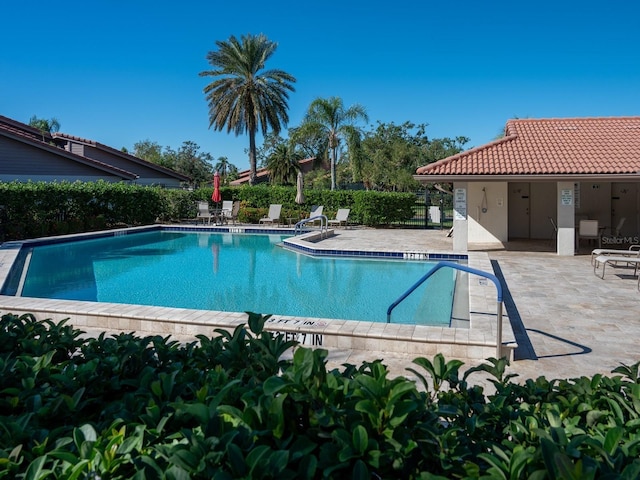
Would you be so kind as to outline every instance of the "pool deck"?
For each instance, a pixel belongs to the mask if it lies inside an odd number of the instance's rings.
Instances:
[[[613,369],[623,364],[629,365],[640,361],[640,295],[637,277],[633,277],[633,269],[622,266],[608,270],[604,279],[597,277],[590,262],[590,250],[585,246],[577,256],[558,256],[546,241],[511,242],[504,248],[495,250],[478,245],[473,250],[487,252],[496,276],[503,278],[506,287],[505,308],[518,344],[509,371],[518,375],[519,380],[544,376],[548,378],[573,378],[581,376],[592,376],[597,373],[610,374]],[[346,230],[334,242],[365,242],[370,245],[405,245],[409,248],[432,248],[452,251],[452,240],[441,231],[376,230],[353,233]],[[409,356],[387,357],[385,362],[393,373],[402,371],[413,360]],[[363,358],[359,352],[349,357],[349,363],[357,364]]]
[[[621,363],[630,364],[640,361],[640,295],[637,277],[633,277],[633,270],[622,267],[608,269],[604,280],[594,275],[588,252],[571,257],[559,257],[541,242],[511,242],[506,249],[475,248],[484,267],[492,270],[498,278],[504,279],[505,321],[510,323],[509,333],[517,344],[509,372],[518,374],[519,380],[541,376],[549,378],[568,378],[599,373],[608,374]],[[327,249],[425,252],[452,252],[452,240],[441,230],[363,229],[336,229],[334,236],[316,243]],[[435,351],[409,347],[404,352],[385,349],[384,325],[367,331],[361,338],[371,338],[359,348],[351,348],[354,344],[337,342],[330,350],[329,366],[337,366],[343,363],[359,364],[365,360],[382,359],[393,375],[413,376],[406,370],[416,356],[432,357]],[[158,334],[166,333],[153,318],[161,313],[172,316],[176,309],[132,306],[125,308],[120,304],[113,312],[113,304],[84,304],[93,316],[102,316],[104,329],[133,331],[155,328]],[[46,311],[59,311],[63,315],[68,312],[56,301],[9,297],[0,297],[0,311],[4,313],[31,310],[36,302]],[[190,320],[183,326],[182,333],[187,336],[195,332],[190,325],[201,323],[212,312],[184,312]],[[0,250],[0,278],[4,277],[12,260],[13,250]],[[453,351],[444,349],[446,359],[461,358],[467,367],[479,363],[476,355],[453,355]],[[74,316],[73,323],[83,330],[100,328],[86,317]],[[243,314],[218,312],[234,324],[243,322]],[[130,321],[125,325],[117,317],[125,312],[142,319],[138,323]],[[153,315],[145,316],[144,311],[149,308],[155,309]],[[416,345],[422,341],[419,334],[414,340]],[[295,319],[303,325],[306,319]],[[352,330],[356,327],[340,327]]]

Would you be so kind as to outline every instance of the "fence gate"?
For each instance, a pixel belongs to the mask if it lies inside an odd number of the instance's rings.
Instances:
[[[446,214],[448,205],[451,200],[440,192],[431,192],[427,190],[415,192],[415,202],[413,206],[413,217],[405,222],[400,222],[398,225],[408,228],[426,229],[430,228],[434,229],[438,228],[442,229],[446,227],[447,221],[449,220]]]

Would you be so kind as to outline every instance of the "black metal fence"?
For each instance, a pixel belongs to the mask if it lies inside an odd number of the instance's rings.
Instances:
[[[413,217],[403,222],[396,224],[405,228],[428,229],[443,229],[452,227],[452,200],[450,195],[437,191],[422,190],[414,193],[416,197],[413,209]]]

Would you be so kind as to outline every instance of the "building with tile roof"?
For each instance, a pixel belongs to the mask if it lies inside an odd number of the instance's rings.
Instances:
[[[231,186],[249,185],[250,174],[251,173],[249,169],[238,172],[238,178],[230,182]],[[267,167],[263,167],[256,170],[256,184],[265,183],[270,182],[270,173]],[[314,166],[315,157],[304,159],[298,162],[303,175],[313,170]],[[323,168],[327,169],[324,165]]]
[[[93,181],[102,180],[110,182],[124,181],[141,185],[156,185],[175,188],[190,180],[187,176],[128,154],[98,142],[60,133],[51,134],[0,115],[0,181]]]
[[[602,242],[619,245],[638,242],[640,219],[640,117],[601,117],[597,118],[536,119],[516,119],[507,121],[503,138],[418,168],[414,177],[423,184],[440,183],[453,183],[454,205],[454,249],[463,251],[473,244],[502,244],[514,239],[555,239],[558,255],[574,255],[580,219],[596,219],[603,234]],[[614,228],[621,224],[621,229],[613,239]]]

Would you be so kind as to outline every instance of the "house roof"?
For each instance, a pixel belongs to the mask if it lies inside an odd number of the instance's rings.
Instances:
[[[230,185],[236,186],[241,185],[248,184],[250,177],[250,170],[243,170],[238,173],[238,178],[230,182]],[[256,183],[263,183],[269,181],[269,171],[267,167],[263,167],[256,170]],[[313,164],[315,157],[304,159],[298,162],[303,173],[307,173],[313,169]]]
[[[504,137],[484,145],[418,168],[415,178],[423,181],[487,180],[487,176],[542,180],[551,178],[580,179],[591,177],[631,178],[640,181],[640,117],[601,117],[595,118],[539,119],[515,119],[507,121]]]
[[[92,159],[72,153],[57,146],[52,143],[53,137],[48,133],[44,133],[37,129],[22,123],[0,115],[0,135],[32,146],[40,149],[48,151],[54,154],[92,167],[109,174],[118,176],[125,180],[134,180],[138,178],[136,174],[100,161]]]
[[[190,177],[187,176],[168,168],[164,167],[134,156],[101,143],[92,140],[66,134],[62,133],[55,133],[51,136],[54,140],[58,138],[63,139],[90,146],[109,153],[109,154],[117,156],[125,159],[136,164],[143,165],[150,169],[155,170],[164,174],[178,179],[181,181],[191,181]]]

